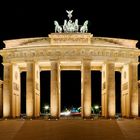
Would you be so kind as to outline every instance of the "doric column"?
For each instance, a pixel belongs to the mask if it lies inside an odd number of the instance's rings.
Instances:
[[[122,87],[121,85],[122,89],[121,101],[122,107],[122,116],[127,117],[134,116],[138,116],[138,87],[137,83],[138,77],[137,67],[137,63],[132,63],[130,64],[124,64],[122,70]]]
[[[140,79],[138,82],[138,116],[140,116]]]
[[[11,79],[11,64],[7,63],[5,63],[4,66],[4,77],[3,92],[3,117],[10,117],[11,115],[11,82],[12,84]]]
[[[82,66],[82,93],[81,97],[82,111],[81,109],[82,113],[82,117],[84,118],[87,118],[91,116],[91,73],[90,64],[90,60],[84,60]]]
[[[58,66],[59,68],[58,63],[57,61],[52,61],[51,64],[51,97],[50,95],[51,100],[50,98],[51,104],[51,111],[50,109],[51,113],[51,116],[54,118],[58,118],[60,115],[60,98],[59,87],[58,83],[59,85],[59,73]]]
[[[131,83],[130,87],[131,89],[131,94],[130,92],[131,96],[130,102],[131,110],[131,116],[138,116],[138,83],[137,85],[138,77],[138,66],[137,68],[138,64],[139,63],[131,63],[131,73],[130,77],[131,81],[130,79]]]
[[[107,111],[107,84],[106,86],[107,82],[107,78],[106,71],[107,73],[107,68],[106,64],[103,64],[102,69],[102,87],[101,100],[101,106],[102,106],[101,110],[102,116],[107,117],[108,116]]]
[[[36,117],[40,116],[40,72],[39,65],[36,63],[34,63],[34,116]]]
[[[40,116],[40,71],[38,63],[34,62],[28,62],[27,65],[27,74],[26,85],[27,83],[26,90],[26,113],[28,117],[36,117]]]
[[[131,91],[130,86],[130,65],[128,64],[124,64],[122,69],[121,78],[121,112],[123,117],[129,117],[130,115],[130,89]]]
[[[132,81],[132,75],[131,77],[132,73],[132,69],[130,64],[128,63],[129,64],[124,64],[122,69],[122,73],[121,76],[122,74],[121,81],[122,79],[121,84],[122,84],[121,87],[122,87],[121,100],[122,116],[125,117],[130,117],[131,115],[131,99],[132,87],[132,83],[131,79]]]
[[[106,62],[108,63],[104,63],[102,67],[102,98],[101,96],[102,100],[102,116],[107,117],[114,117],[115,115],[115,77],[114,64],[110,62]]]
[[[4,116],[3,115],[3,82],[4,81],[0,80],[0,117]]]
[[[11,80],[12,84],[11,88],[12,86],[11,92],[12,90],[11,95],[11,113],[13,114],[11,114],[13,118],[21,116],[20,115],[20,73],[19,68],[17,64],[12,64],[11,73],[12,71]]]
[[[28,62],[27,65],[27,72],[26,87],[26,113],[27,117],[33,117],[34,113],[34,63],[32,62]]]

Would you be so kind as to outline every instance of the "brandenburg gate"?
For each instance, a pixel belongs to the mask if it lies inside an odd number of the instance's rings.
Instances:
[[[51,75],[50,106],[51,116],[55,118],[60,118],[61,94],[61,83],[60,79],[62,70],[81,70],[81,115],[83,118],[87,118],[91,116],[91,70],[97,70],[101,71],[102,75],[101,104],[102,108],[101,112],[104,117],[115,117],[115,71],[119,71],[121,74],[121,113],[123,117],[138,116],[139,105],[138,100],[138,57],[140,54],[140,50],[136,46],[137,40],[119,39],[115,38],[95,37],[90,33],[87,33],[87,30],[82,31],[82,26],[80,32],[76,32],[72,30],[72,27],[66,29],[65,33],[60,29],[56,29],[62,26],[56,25],[55,32],[48,35],[48,37],[30,38],[17,39],[13,40],[8,40],[4,41],[5,45],[4,49],[0,50],[0,54],[3,58],[4,73],[3,90],[2,94],[0,94],[2,98],[2,102],[0,102],[0,106],[3,117],[19,117],[21,113],[21,96],[20,73],[24,71],[28,72],[27,73],[26,80],[26,113],[27,117],[40,117],[40,72],[46,70],[51,70]],[[70,11],[68,11],[69,19],[69,23],[70,19]]]

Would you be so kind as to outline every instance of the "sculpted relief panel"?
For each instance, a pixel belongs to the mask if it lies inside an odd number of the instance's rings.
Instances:
[[[50,41],[51,46],[53,47],[53,45],[57,45],[57,47],[62,47],[59,45],[65,44],[69,45],[69,44],[73,45],[71,44],[78,45],[82,45],[80,44],[84,45],[82,44],[86,45],[91,44],[92,34],[88,33],[84,33],[80,34],[82,33],[78,33],[74,34],[76,33],[70,33],[72,34],[64,33],[63,34],[55,33],[56,34],[53,33],[49,35]]]
[[[14,82],[13,85],[13,89],[19,91],[19,85],[18,84]]]
[[[89,39],[87,38],[81,38],[83,37],[79,38],[68,37],[66,38],[55,38],[51,39],[51,43],[54,44],[58,44],[56,43],[61,44],[72,44],[70,43],[75,44],[83,43],[81,44],[85,43],[85,44],[89,43]]]
[[[124,83],[122,86],[122,90],[127,90],[128,88],[128,82]]]

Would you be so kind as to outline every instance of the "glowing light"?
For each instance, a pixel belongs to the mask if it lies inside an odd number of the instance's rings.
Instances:
[[[93,107],[96,109],[99,109],[99,106],[97,105]]]
[[[46,109],[44,110],[48,110],[49,108],[49,106],[47,104],[44,108]]]
[[[67,112],[61,112],[60,115],[62,115],[69,116],[71,112],[69,111],[65,111]]]

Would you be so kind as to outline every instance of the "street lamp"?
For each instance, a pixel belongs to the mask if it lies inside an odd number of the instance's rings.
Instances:
[[[44,110],[48,110],[49,108],[49,106],[47,104],[44,108],[46,109]]]
[[[93,107],[97,110],[100,108],[98,107],[100,106],[96,105]]]
[[[48,106],[50,105],[45,105],[44,108],[44,113],[48,113],[50,107]]]
[[[94,106],[95,114],[98,114],[99,112],[99,106],[97,105]]]

